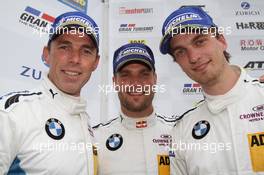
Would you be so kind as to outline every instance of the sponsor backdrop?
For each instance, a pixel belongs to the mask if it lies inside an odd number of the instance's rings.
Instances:
[[[94,73],[88,84],[81,93],[87,98],[88,104],[87,112],[92,116],[92,123],[95,124],[101,121],[105,121],[117,116],[120,108],[116,92],[113,92],[112,85],[112,57],[115,50],[122,45],[131,42],[135,42],[144,43],[150,46],[154,53],[156,61],[156,68],[158,76],[158,87],[154,102],[156,111],[167,116],[180,115],[192,107],[203,98],[200,85],[188,78],[181,70],[177,64],[173,62],[170,56],[164,56],[159,51],[159,45],[161,37],[161,26],[166,17],[174,10],[182,6],[192,5],[201,7],[213,17],[215,22],[222,30],[229,44],[228,51],[232,54],[231,62],[245,68],[252,76],[257,77],[264,74],[264,1],[258,0],[246,0],[248,1],[236,0],[231,1],[223,0],[212,1],[206,0],[188,0],[184,1],[166,0],[110,0],[106,1],[94,0],[48,0],[44,1],[36,0],[26,0],[13,3],[8,1],[2,2],[0,13],[2,17],[2,22],[0,23],[1,49],[1,76],[0,97],[10,92],[19,91],[33,88],[37,85],[49,68],[42,59],[42,48],[48,41],[47,29],[57,15],[64,12],[77,10],[87,14],[94,18],[100,28],[100,50],[101,60],[98,68]]]

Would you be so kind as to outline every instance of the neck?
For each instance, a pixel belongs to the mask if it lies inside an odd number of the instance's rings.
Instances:
[[[216,80],[214,83],[210,84],[202,85],[203,91],[208,94],[211,95],[222,95],[226,93],[235,86],[236,83],[239,78],[240,74],[240,69],[236,66],[227,65],[223,72],[221,74]]]
[[[144,110],[140,111],[130,111],[127,109],[123,107],[121,107],[121,111],[127,116],[131,118],[143,118],[149,116],[153,113],[153,107],[151,104],[149,107]]]

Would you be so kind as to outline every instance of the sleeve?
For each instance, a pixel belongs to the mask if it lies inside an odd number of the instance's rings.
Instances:
[[[16,150],[15,127],[14,123],[11,119],[8,113],[1,111],[0,112],[0,174],[6,174],[8,171],[10,166],[14,159],[16,155]]]
[[[180,136],[182,122],[180,122],[176,124],[176,125],[172,130],[172,141],[170,153],[170,169],[171,175],[188,175],[186,162],[184,158],[184,152],[186,151],[181,149],[181,145],[183,142],[182,138]]]

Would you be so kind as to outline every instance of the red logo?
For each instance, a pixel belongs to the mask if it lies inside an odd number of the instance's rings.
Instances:
[[[147,127],[147,121],[140,121],[136,122],[136,128],[143,128]]]

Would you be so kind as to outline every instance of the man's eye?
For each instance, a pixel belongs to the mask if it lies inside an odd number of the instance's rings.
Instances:
[[[59,49],[65,50],[69,48],[68,45],[61,45],[60,44]]]
[[[174,53],[174,54],[176,57],[180,57],[184,55],[185,54],[185,50],[183,49],[178,49],[180,50],[176,50]]]
[[[203,39],[199,39],[201,40],[197,40],[195,43],[195,45],[200,46],[201,46],[206,43],[204,42],[207,40]]]

